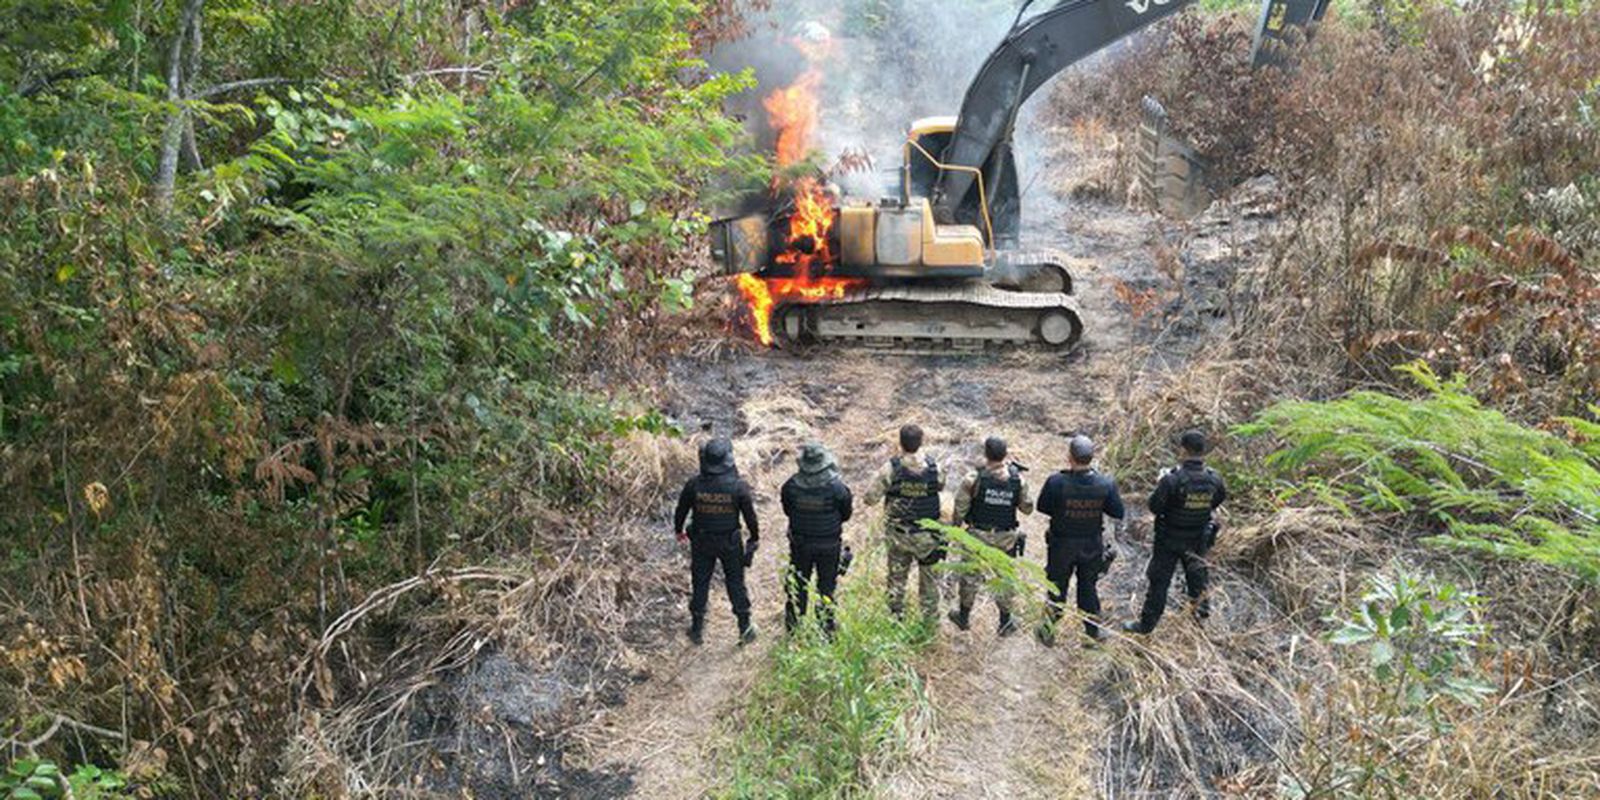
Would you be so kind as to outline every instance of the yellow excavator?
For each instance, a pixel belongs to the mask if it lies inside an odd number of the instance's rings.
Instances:
[[[772,297],[771,332],[778,342],[852,343],[878,347],[962,351],[1000,344],[1023,344],[1068,351],[1083,332],[1067,261],[1054,253],[1020,251],[1020,194],[1011,139],[1020,106],[1051,77],[1091,54],[1190,5],[1195,0],[1063,0],[1049,9],[1027,17],[1029,1],[1019,10],[1011,28],[969,85],[958,116],[923,119],[911,124],[904,147],[898,195],[881,199],[837,198],[835,220],[823,228],[830,240],[817,247],[831,259],[796,277],[792,258],[778,257],[792,245],[787,216],[793,209],[720,220],[712,225],[712,253],[727,274],[748,273],[778,285],[816,279],[816,268],[839,281],[835,292],[788,292]],[[1256,65],[1281,62],[1285,45],[1321,18],[1332,0],[1263,0],[1253,56]]]

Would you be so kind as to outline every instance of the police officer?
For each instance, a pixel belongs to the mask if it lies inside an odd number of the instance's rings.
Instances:
[[[841,566],[843,523],[851,518],[853,511],[852,494],[841,478],[834,458],[821,443],[809,443],[802,448],[796,474],[786,481],[781,488],[782,507],[789,520],[790,566],[786,580],[787,599],[785,611],[786,627],[792,631],[808,606],[808,584],[814,575],[818,592],[823,598],[818,612],[825,630],[832,633],[835,623],[832,611],[832,600]]]
[[[1204,557],[1215,539],[1214,510],[1226,501],[1227,493],[1223,479],[1204,463],[1203,457],[1207,449],[1207,438],[1199,431],[1190,430],[1180,436],[1180,465],[1163,473],[1148,502],[1155,521],[1153,550],[1147,573],[1149,585],[1140,618],[1123,624],[1123,630],[1146,635],[1155,628],[1164,612],[1172,576],[1179,562],[1183,566],[1187,594],[1193,603],[1196,617],[1203,620],[1210,614],[1207,596],[1208,568]]]
[[[976,538],[988,545],[1017,556],[1021,555],[1022,536],[1019,532],[1019,515],[1032,513],[1034,505],[1030,490],[1019,466],[1006,461],[1008,450],[1006,442],[998,437],[989,437],[984,444],[985,463],[965,479],[955,498],[955,514]],[[971,611],[982,576],[966,572],[959,579],[959,606],[948,617],[962,630],[969,630]],[[1010,609],[1010,596],[1003,591],[994,596],[999,613],[998,635],[1007,636],[1017,631]]]
[[[727,594],[738,622],[740,645],[756,639],[757,632],[750,619],[751,606],[744,578],[744,571],[757,549],[759,540],[759,524],[750,487],[740,478],[734,462],[731,443],[726,438],[715,438],[702,445],[699,455],[700,473],[686,483],[680,494],[674,516],[674,530],[679,542],[690,543],[692,591],[690,605],[691,625],[686,634],[694,645],[702,644],[709,587],[716,565],[721,562]],[[749,531],[748,539],[741,542],[740,517]]]
[[[932,622],[938,618],[939,588],[933,568],[946,554],[938,533],[920,528],[919,522],[924,519],[939,520],[941,513],[940,494],[946,480],[932,458],[918,455],[925,435],[919,426],[912,424],[901,427],[899,434],[900,452],[878,473],[865,498],[869,506],[883,499],[886,509],[887,572],[889,605],[896,617],[903,615],[907,578],[913,563],[917,564],[919,603],[925,620]]]
[[[1069,441],[1069,468],[1051,476],[1042,487],[1037,504],[1038,510],[1051,518],[1046,538],[1048,552],[1046,574],[1055,590],[1048,597],[1051,623],[1060,617],[1070,579],[1076,576],[1076,605],[1087,617],[1084,622],[1085,633],[1091,641],[1100,639],[1102,634],[1099,619],[1101,608],[1097,584],[1108,565],[1108,553],[1103,534],[1104,516],[1114,519],[1119,530],[1125,515],[1125,509],[1114,479],[1091,469],[1096,445],[1087,436],[1077,435]],[[1040,640],[1049,645],[1053,639],[1052,626],[1041,628]]]

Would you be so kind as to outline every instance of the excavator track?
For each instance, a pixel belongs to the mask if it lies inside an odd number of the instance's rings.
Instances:
[[[851,292],[839,299],[783,305],[774,310],[774,333],[789,345],[842,345],[911,352],[956,353],[981,351],[992,347],[1022,346],[1069,352],[1080,339],[1083,327],[1075,299],[1069,293],[1072,280],[1058,259],[1040,254],[1006,254],[1001,260],[1010,267],[999,276],[1010,289],[983,279],[936,285],[904,284],[872,287]]]

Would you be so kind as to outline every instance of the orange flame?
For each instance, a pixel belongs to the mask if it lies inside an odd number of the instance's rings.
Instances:
[[[750,309],[752,330],[762,344],[770,346],[773,342],[771,327],[771,316],[774,308],[781,303],[789,301],[818,302],[843,299],[849,292],[867,287],[867,280],[856,278],[822,277],[816,278],[763,278],[746,273],[737,276],[737,286]]]
[[[775,91],[763,100],[770,124],[777,133],[776,162],[780,168],[800,162],[807,154],[819,117],[819,102],[817,92],[821,82],[821,73],[814,69],[805,72],[790,86]]]
[[[821,266],[823,272],[834,263],[830,239],[836,220],[836,202],[830,193],[814,177],[804,177],[793,185],[794,210],[789,220],[789,228],[784,251],[775,258],[776,263],[792,267],[796,276],[807,277],[813,274],[812,266]]]
[[[774,264],[788,267],[786,277],[762,277],[751,274],[739,274],[735,282],[749,309],[752,330],[764,345],[772,345],[771,317],[776,308],[787,303],[815,303],[844,298],[848,292],[868,286],[865,279],[832,277],[826,274],[837,261],[830,241],[837,218],[837,200],[818,177],[809,176],[796,179],[787,189],[794,202],[782,250],[774,259]],[[775,162],[781,169],[801,162],[807,155],[820,118],[819,90],[823,76],[814,66],[788,86],[773,92],[762,101],[772,128],[777,132]],[[814,65],[831,51],[831,40],[818,42],[795,42]],[[772,191],[776,194],[784,190],[775,180]]]

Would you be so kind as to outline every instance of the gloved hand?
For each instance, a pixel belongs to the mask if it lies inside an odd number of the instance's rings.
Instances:
[[[1221,527],[1220,523],[1216,521],[1212,521],[1208,525],[1202,537],[1201,546],[1201,554],[1208,553],[1216,544]]]
[[[1115,548],[1112,544],[1106,543],[1103,550],[1097,577],[1107,574],[1117,558],[1117,552]]]
[[[748,568],[752,565],[754,556],[758,549],[759,539],[752,537],[745,544],[743,552],[743,562],[745,567]]]
[[[1026,534],[1018,534],[1014,544],[1009,554],[1015,558],[1020,558],[1025,554],[1026,540]]]
[[[854,559],[854,555],[852,549],[846,544],[842,550],[839,563],[838,575],[843,576],[847,574]]]

